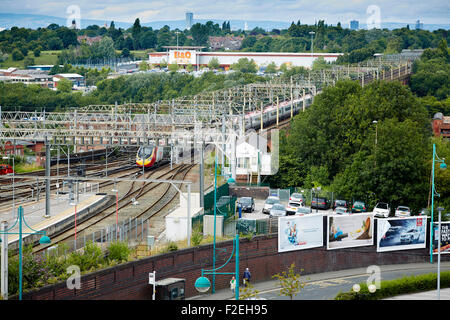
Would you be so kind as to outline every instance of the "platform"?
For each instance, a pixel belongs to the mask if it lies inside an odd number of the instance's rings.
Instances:
[[[14,225],[17,219],[17,213],[20,205],[23,209],[24,219],[26,223],[22,223],[22,233],[29,233],[34,232],[29,227],[37,231],[46,231],[49,237],[58,227],[62,227],[73,222],[75,218],[75,206],[70,204],[68,194],[56,196],[52,195],[50,202],[51,205],[49,217],[45,217],[45,198],[37,202],[28,202],[15,205],[15,214],[12,213],[12,207],[0,210],[0,221],[8,221],[8,229]],[[94,206],[109,196],[103,194],[87,193],[79,195],[79,201],[76,207],[77,215],[77,219],[83,215],[90,207]],[[19,234],[8,234],[8,244],[15,243],[19,238]],[[20,232],[18,222],[8,233]],[[24,234],[23,239],[30,235]]]

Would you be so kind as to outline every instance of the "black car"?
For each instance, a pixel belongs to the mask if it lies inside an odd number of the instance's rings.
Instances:
[[[242,212],[253,212],[255,208],[255,203],[253,198],[251,197],[241,197],[238,201],[238,209],[240,205],[242,209]]]
[[[318,209],[326,210],[329,209],[330,205],[329,206],[329,201],[327,198],[321,197],[313,197],[311,203],[311,208]]]

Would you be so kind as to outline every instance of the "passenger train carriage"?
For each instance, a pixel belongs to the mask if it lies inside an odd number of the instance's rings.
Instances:
[[[143,167],[148,168],[153,167],[157,167],[163,163],[169,162],[170,158],[170,147],[162,146],[149,145],[145,145],[140,147],[136,155],[136,163],[138,167]]]
[[[161,165],[163,163],[170,161],[170,147],[164,146],[147,145],[139,148],[136,157],[136,162],[137,166],[142,167],[149,168]],[[303,99],[306,99],[305,105],[306,107],[312,104],[313,96],[309,94],[304,97],[290,101],[281,102],[278,109],[278,116],[279,122],[291,116],[291,105],[293,102],[292,113],[297,114],[303,107]],[[248,113],[245,116],[245,130],[253,129],[258,130],[261,126],[261,111],[256,110]],[[277,116],[277,105],[269,105],[263,109],[262,115],[263,117],[263,126],[266,127],[276,122]]]

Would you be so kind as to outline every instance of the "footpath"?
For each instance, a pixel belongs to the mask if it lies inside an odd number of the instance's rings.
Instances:
[[[305,288],[314,286],[314,295],[309,296],[305,289],[300,294],[304,300],[316,300],[320,294],[320,290],[328,290],[328,292],[323,291],[325,295],[329,296],[330,286],[314,285],[328,281],[334,281],[337,283],[345,279],[357,278],[360,279],[367,279],[369,275],[366,268],[351,269],[329,272],[314,274],[309,274],[304,276]],[[403,277],[395,275],[402,273],[406,275],[433,273],[437,273],[437,262],[432,263],[427,263],[386,265],[380,266],[383,280],[389,280]],[[211,293],[211,290],[207,293],[188,298],[185,300],[234,300],[235,298],[232,291],[228,288],[218,290],[214,293]],[[271,280],[262,282],[252,283],[254,289],[258,291],[258,296],[273,292],[274,294],[270,299],[277,299],[277,295],[280,288],[278,280]],[[430,291],[397,296],[384,299],[385,300],[437,300],[437,290]],[[440,300],[450,300],[450,288],[444,288],[440,290]],[[441,262],[441,272],[446,271],[450,271],[450,261]],[[354,283],[365,282],[365,280],[356,282]],[[346,290],[351,290],[351,287]]]

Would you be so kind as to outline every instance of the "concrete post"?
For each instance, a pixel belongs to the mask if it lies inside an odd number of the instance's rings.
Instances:
[[[199,177],[199,187],[200,203],[200,207],[204,207],[204,151],[205,145],[204,141],[202,141],[201,146],[200,158]]]
[[[306,101],[305,90],[303,87],[303,112],[305,111],[306,105]]]
[[[277,95],[277,102],[276,117],[276,124],[278,128],[279,122],[279,98]],[[292,100],[291,103],[291,107],[293,103],[293,102]]]
[[[236,136],[233,131],[231,134],[231,149],[232,147],[231,154],[231,176],[235,181],[236,179]]]
[[[1,271],[0,275],[1,279],[1,295],[5,301],[6,300],[8,299],[8,236],[6,232],[8,225],[7,221],[2,221],[1,226],[1,232],[2,230],[1,239],[2,240],[1,247]]]

